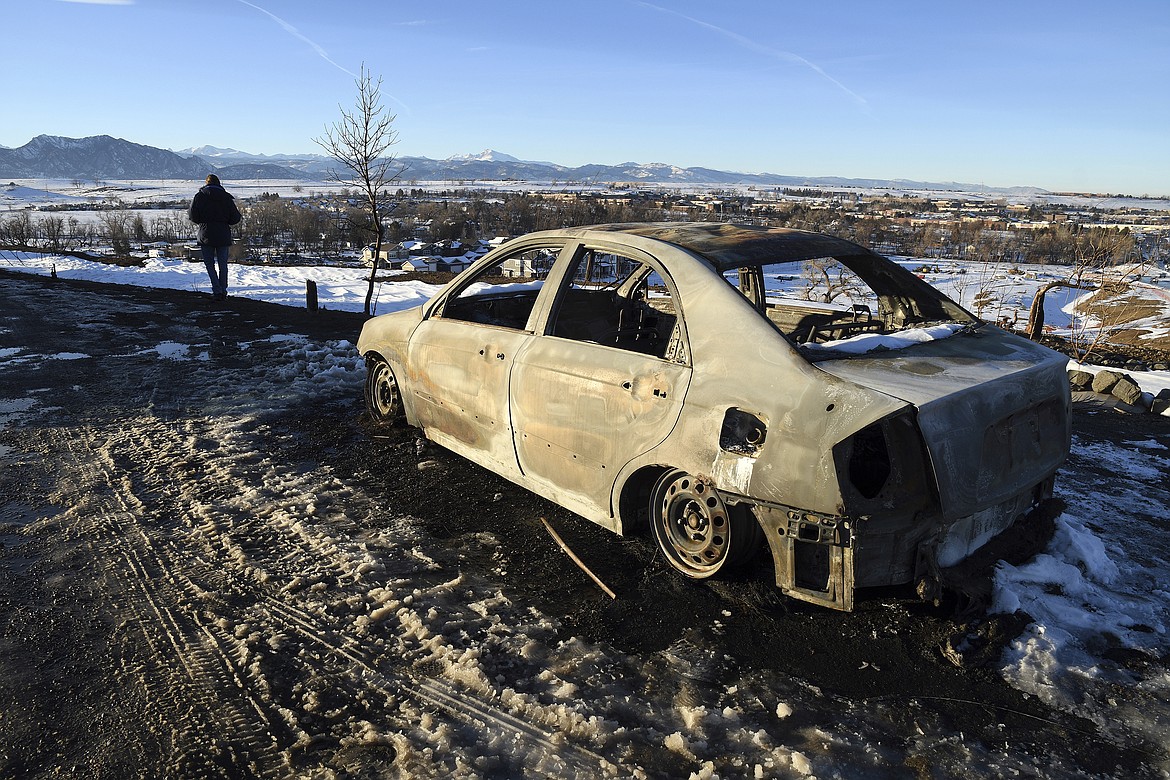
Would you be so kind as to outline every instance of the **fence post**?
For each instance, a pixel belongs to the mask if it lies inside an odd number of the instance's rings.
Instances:
[[[317,312],[319,307],[318,306],[317,286],[314,280],[306,280],[306,301],[307,309],[312,312]]]

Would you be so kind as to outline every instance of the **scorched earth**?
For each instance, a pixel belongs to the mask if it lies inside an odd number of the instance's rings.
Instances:
[[[646,540],[618,538],[454,456],[423,446],[411,430],[369,430],[361,414],[362,365],[353,346],[361,318],[195,294],[0,274],[0,777],[773,777],[1166,776],[1168,738],[1167,603],[1170,433],[1166,419],[1077,409],[1073,455],[1057,482],[1067,506],[1045,555],[999,568],[993,615],[973,625],[900,592],[865,594],[854,615],[784,601],[771,584],[767,566],[737,582],[692,584],[672,576]],[[618,595],[611,601],[564,556],[539,523],[543,516]]]

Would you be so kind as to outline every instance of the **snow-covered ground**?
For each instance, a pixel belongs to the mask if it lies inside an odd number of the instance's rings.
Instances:
[[[272,652],[293,646],[308,669],[317,655],[357,667],[367,686],[359,698],[386,705],[345,723],[353,746],[390,745],[424,776],[525,774],[644,776],[638,745],[667,749],[695,768],[693,777],[829,777],[896,776],[880,702],[843,700],[778,674],[748,671],[714,691],[688,682],[721,659],[684,642],[649,667],[608,647],[559,634],[555,622],[507,596],[488,572],[443,576],[452,557],[403,516],[383,531],[362,530],[348,520],[354,510],[381,513],[376,495],[354,495],[355,486],[299,474],[265,450],[247,397],[214,396],[220,413],[181,431],[155,415],[129,422],[123,434],[87,431],[93,441],[74,443],[83,482],[87,474],[113,492],[95,499],[112,519],[136,511],[113,477],[121,460],[166,455],[197,470],[213,467],[230,494],[184,494],[185,520],[205,559],[179,561],[213,582],[215,565],[232,576],[199,598],[210,612],[229,609],[229,594],[261,584],[270,596],[250,611],[211,618],[199,629],[219,642],[265,706],[293,707],[272,690],[282,683],[268,666]],[[1164,660],[1170,652],[1170,491],[1165,480],[1170,434],[1160,429],[1142,440],[1113,443],[1078,433],[1057,485],[1069,508],[1057,521],[1057,534],[1044,554],[1019,567],[1002,566],[996,581],[995,606],[1004,613],[1022,608],[1034,621],[999,660],[998,673],[1013,686],[1056,709],[1085,718],[1119,744],[1143,743],[1170,749],[1170,679]],[[360,396],[363,371],[351,344],[276,333],[238,348],[275,351],[281,373],[257,376],[246,392],[276,410],[294,397]],[[232,295],[303,307],[305,279],[316,281],[322,306],[360,312],[367,270],[326,267],[231,266]],[[209,289],[202,263],[152,259],[142,268],[121,268],[67,257],[1,252],[0,268],[79,279],[182,290]],[[942,777],[970,774],[1081,776],[1073,766],[1034,767],[1030,758],[971,744],[936,723],[918,731]],[[327,674],[298,683],[296,708],[280,711],[306,745],[314,738],[304,724],[330,710]],[[111,555],[154,563],[191,554],[95,527]],[[133,351],[169,365],[186,360],[197,376],[207,363],[206,348],[193,333],[190,341],[168,340]],[[1035,278],[991,276],[1003,311],[1025,311],[1045,269],[1029,269]],[[380,313],[418,305],[437,290],[432,284],[385,282],[376,293]],[[950,263],[926,279],[971,306],[980,282]],[[85,359],[84,353],[35,354],[16,345],[0,351],[0,377],[44,361]],[[38,413],[38,398],[0,392],[0,429],[19,425]],[[1060,328],[1071,327],[1074,297],[1051,296],[1048,321]],[[386,655],[434,670],[423,683],[380,665]],[[1147,391],[1170,385],[1162,372],[1134,375]],[[1149,756],[1150,773],[1169,776],[1166,752]],[[260,550],[267,534],[280,538],[281,555]],[[199,449],[211,440],[220,449],[214,461]],[[487,727],[468,738],[468,723]],[[144,605],[162,596],[146,592]]]
[[[369,269],[332,266],[264,266],[229,264],[229,295],[285,305],[304,307],[306,302],[306,281],[316,282],[319,306],[340,311],[362,311],[368,285]],[[62,278],[178,290],[210,292],[210,283],[203,263],[163,258],[148,258],[141,267],[123,267],[61,255],[35,254],[0,250],[0,268],[43,275],[55,273]],[[374,300],[375,312],[381,314],[421,305],[438,290],[438,286],[416,281],[377,283]]]
[[[0,208],[19,208],[53,202],[61,202],[59,198],[74,198],[91,201],[115,196],[128,203],[189,198],[202,185],[203,181],[161,180],[82,182],[65,179],[15,179],[7,197],[0,189]],[[1005,192],[1001,190],[981,191],[919,189],[890,183],[887,187],[832,187],[832,191],[847,191],[855,195],[888,195],[931,199],[941,197],[959,198],[972,202],[1005,202],[1015,204],[1055,205],[1081,209],[1170,211],[1170,199],[1061,194],[1039,191]],[[457,182],[410,180],[409,187],[435,191],[461,189],[507,192],[554,191],[612,191],[609,182],[557,180],[538,181],[461,180]],[[326,181],[313,182],[282,179],[233,180],[224,183],[232,192],[248,198],[268,191],[286,197],[309,191],[338,191],[343,185]],[[730,188],[726,183],[708,184],[644,181],[645,187],[687,193],[726,193]],[[745,187],[742,191],[766,199],[770,194],[755,187]]]

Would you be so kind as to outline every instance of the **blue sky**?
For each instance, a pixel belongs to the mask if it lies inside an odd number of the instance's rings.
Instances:
[[[1170,3],[1165,0],[956,2],[603,0],[585,2],[480,0],[7,0],[0,49],[5,109],[0,144],[16,148],[40,133],[76,137],[105,134],[176,150],[208,144],[259,153],[320,152],[313,141],[355,97],[354,75],[362,65],[383,78],[384,103],[397,116],[398,154],[439,158],[491,148],[522,158],[563,164],[657,162],[739,171],[1037,186],[1062,191],[1170,195]]]

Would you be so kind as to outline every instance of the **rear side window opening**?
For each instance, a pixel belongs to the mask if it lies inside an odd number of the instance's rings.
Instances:
[[[836,357],[882,349],[894,349],[949,336],[980,321],[906,270],[876,255],[850,258],[822,257],[746,266],[725,273],[723,277],[810,359]]]

